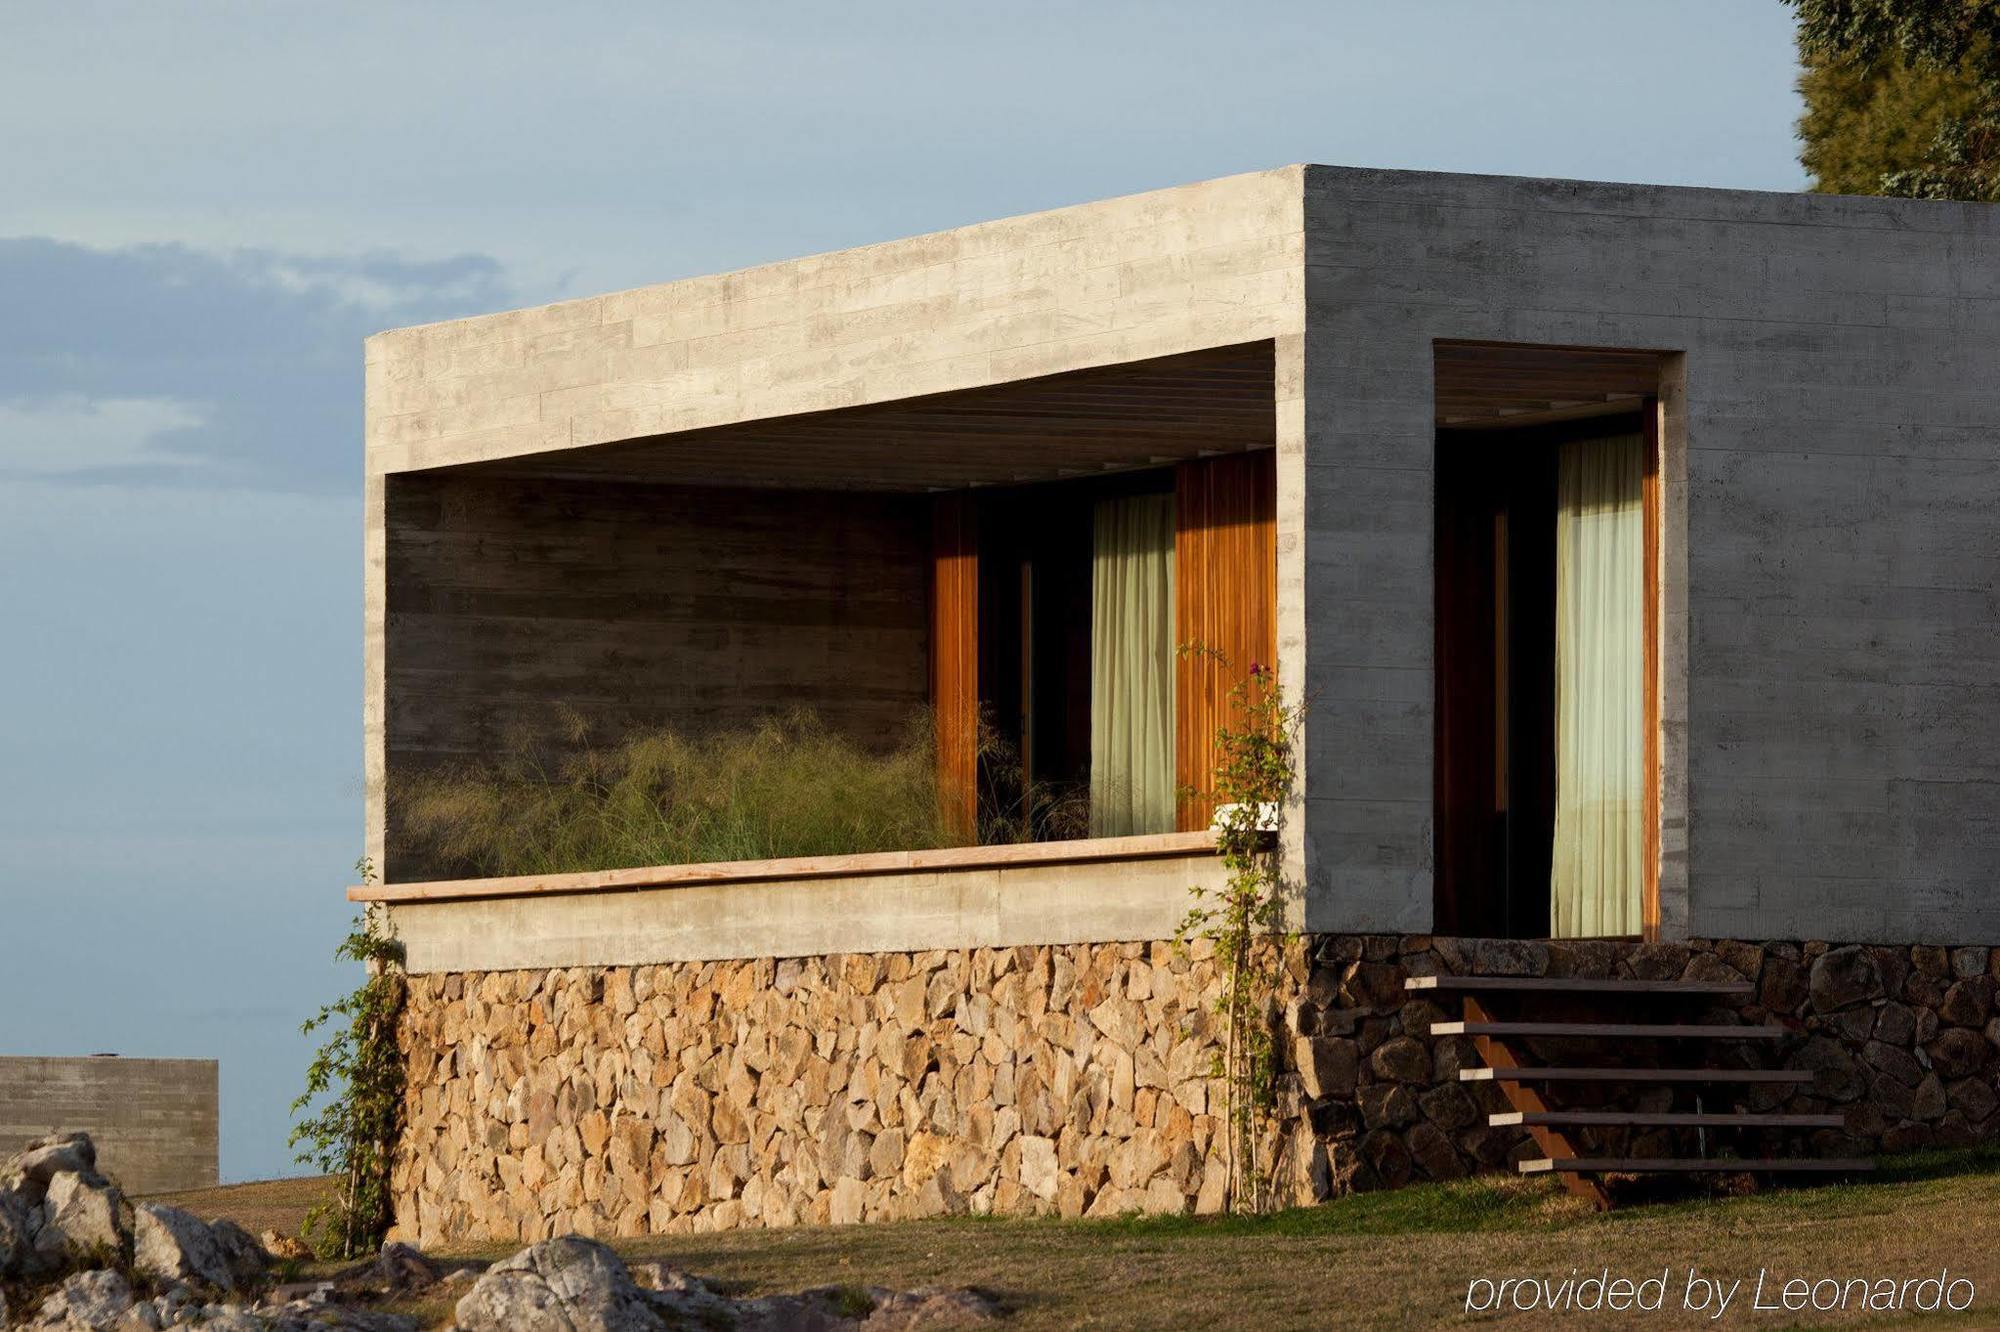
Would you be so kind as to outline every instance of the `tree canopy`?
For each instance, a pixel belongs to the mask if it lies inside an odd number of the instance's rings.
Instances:
[[[1816,191],[1987,201],[2000,200],[2000,0],[1786,0],[1798,11],[1798,39],[1803,69],[1798,85],[1807,107],[1798,124],[1802,163],[1812,174]]]

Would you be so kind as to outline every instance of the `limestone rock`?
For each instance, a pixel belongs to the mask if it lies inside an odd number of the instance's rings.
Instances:
[[[1941,980],[1950,978],[1952,973],[1950,956],[1944,948],[1932,945],[1914,945],[1910,950],[1911,961],[1916,971],[1925,976]]]
[[[1428,1177],[1439,1180],[1457,1178],[1466,1173],[1456,1150],[1450,1139],[1437,1125],[1426,1122],[1417,1125],[1408,1132],[1406,1142],[1410,1155],[1417,1165]]]
[[[844,1176],[836,1181],[832,1189],[828,1219],[831,1224],[838,1225],[854,1224],[863,1221],[866,1191],[861,1181],[851,1176]]]
[[[1968,1077],[1955,1081],[1946,1089],[1950,1104],[1964,1114],[1968,1122],[1976,1124],[1987,1120],[2000,1105],[2000,1099],[1985,1079]]]
[[[1360,1114],[1368,1128],[1399,1127],[1415,1121],[1419,1108],[1418,1100],[1408,1087],[1397,1083],[1373,1083],[1361,1089],[1359,1095]]]
[[[41,1223],[35,1237],[36,1260],[43,1270],[54,1271],[82,1264],[97,1266],[122,1262],[130,1244],[121,1192],[91,1172],[61,1171],[49,1178],[41,1210]]]
[[[1541,976],[1547,973],[1549,962],[1549,946],[1539,941],[1507,939],[1480,939],[1473,942],[1472,964],[1478,974],[1500,976]]]
[[[634,1265],[630,1270],[635,1283],[653,1308],[662,1314],[671,1327],[690,1327],[732,1326],[736,1320],[732,1304],[703,1279],[663,1263],[652,1262]]]
[[[1744,978],[1753,981],[1758,980],[1765,958],[1764,949],[1757,943],[1733,940],[1717,940],[1714,947],[1714,956]]]
[[[272,1256],[258,1238],[227,1217],[210,1220],[208,1227],[221,1250],[237,1289],[249,1288],[262,1280],[272,1261]]]
[[[1767,1010],[1774,1013],[1790,1013],[1801,1007],[1809,998],[1806,974],[1798,962],[1787,958],[1772,955],[1766,957],[1763,966],[1758,1001]]]
[[[88,1133],[50,1135],[35,1139],[14,1157],[9,1173],[20,1175],[34,1185],[45,1188],[56,1174],[66,1172],[94,1175],[96,1164],[96,1151]]]
[[[1911,1117],[1922,1121],[1932,1121],[1942,1118],[1948,1107],[1948,1098],[1937,1075],[1928,1075],[1916,1088],[1912,1103]],[[1927,1141],[1924,1146],[1931,1145]]]
[[[1950,1026],[1982,1028],[1993,1012],[1995,983],[1992,977],[1982,974],[1956,980],[1948,988],[1937,1010],[1940,1020]]]
[[[393,1178],[396,1207],[421,1243],[480,1242],[501,1235],[684,1233],[749,1225],[851,1223],[955,1211],[1076,1215],[1220,1207],[1225,1191],[1217,1159],[1226,1091],[1213,1072],[1224,1038],[1212,1009],[1219,979],[1213,948],[1130,942],[411,978],[412,1145]],[[1411,974],[1517,974],[1660,979],[1743,976],[1758,988],[1744,1003],[1716,1001],[1703,1021],[1774,1022],[1786,1028],[1787,1065],[1816,1073],[1814,1089],[1753,1085],[1746,1109],[1843,1109],[1860,1152],[2000,1136],[2000,1031],[1992,950],[1718,939],[1654,944],[1346,935],[1308,939],[1265,1008],[1286,1055],[1265,1168],[1292,1197],[1291,1163],[1326,1156],[1328,1186],[1342,1190],[1507,1165],[1524,1149],[1524,1133],[1482,1123],[1502,1103],[1494,1087],[1458,1083],[1458,1071],[1480,1061],[1469,1039],[1430,1034],[1436,1001],[1402,986]],[[768,1306],[819,1318],[809,1292]],[[1655,1111],[1644,1089],[1624,1088],[1617,1100]]]
[[[140,1203],[134,1209],[133,1233],[134,1271],[164,1283],[187,1281],[224,1291],[235,1290],[235,1279],[225,1250],[209,1227],[192,1214],[164,1204]]]
[[[1880,974],[1872,953],[1866,948],[1851,945],[1830,950],[1815,960],[1810,971],[1809,994],[1813,1008],[1820,1013],[1831,1013],[1879,996],[1883,988]]]
[[[868,1291],[875,1300],[875,1307],[859,1326],[867,1332],[915,1332],[919,1330],[964,1328],[992,1321],[1000,1316],[1000,1306],[988,1295],[969,1289],[948,1290],[928,1287],[906,1292]]]
[[[1314,1099],[1351,1096],[1354,1090],[1359,1060],[1358,1046],[1354,1041],[1335,1037],[1301,1037],[1295,1041],[1294,1055],[1305,1094]]]
[[[1480,1117],[1463,1083],[1447,1082],[1436,1085],[1417,1098],[1426,1117],[1443,1129],[1452,1130],[1468,1127]]]
[[[1922,1079],[1924,1071],[1915,1058],[1902,1048],[1871,1040],[1863,1049],[1863,1057],[1878,1070],[1906,1086],[1913,1087]]]
[[[267,1228],[259,1237],[261,1245],[273,1260],[284,1262],[308,1261],[313,1255],[310,1248],[300,1239],[295,1236],[285,1235]]]
[[[34,1329],[48,1329],[52,1332],[110,1332],[136,1325],[125,1321],[134,1306],[133,1293],[125,1278],[113,1269],[100,1269],[74,1274],[45,1299],[36,1320],[27,1326]]]
[[[1020,1139],[1020,1166],[1019,1177],[1021,1185],[1034,1195],[1050,1202],[1055,1201],[1060,1173],[1054,1140],[1036,1135],[1023,1135]]]
[[[20,1195],[10,1190],[0,1190],[0,1280],[21,1275],[28,1264],[33,1250],[33,1229],[32,1206]],[[4,1319],[0,1319],[0,1327],[6,1327]]]
[[[1823,1036],[1810,1039],[1792,1059],[1796,1067],[1813,1071],[1816,1075],[1814,1086],[1817,1094],[1835,1102],[1846,1102],[1854,1100],[1861,1095],[1866,1083],[1860,1064],[1838,1041]]]
[[[1876,1040],[1899,1047],[1909,1045],[1915,1034],[1915,1018],[1911,1008],[1900,1002],[1891,999],[1885,1003],[1877,1013],[1873,1034]]]
[[[1425,1083],[1431,1076],[1432,1061],[1427,1049],[1413,1037],[1405,1035],[1391,1038],[1375,1049],[1370,1058],[1370,1065],[1377,1076],[1388,1080],[1407,1083]]]
[[[444,1269],[412,1246],[399,1242],[391,1242],[383,1245],[374,1258],[338,1274],[332,1279],[336,1291],[343,1294],[361,1293],[372,1299],[413,1295],[428,1291],[443,1277]],[[218,1242],[224,1239],[218,1232]]]
[[[667,1324],[634,1282],[624,1263],[606,1246],[580,1236],[570,1235],[538,1243],[493,1266],[458,1303],[454,1314],[462,1332],[654,1332]]]
[[[1401,1138],[1393,1132],[1385,1129],[1377,1129],[1364,1136],[1359,1143],[1359,1151],[1362,1158],[1374,1172],[1377,1180],[1384,1187],[1395,1188],[1409,1181],[1412,1167],[1411,1154]]]
[[[1972,1075],[1981,1071],[1993,1051],[1981,1034],[1962,1027],[1951,1027],[1942,1031],[1925,1048],[1937,1073],[1947,1079]]]
[[[1625,955],[1624,964],[1634,978],[1653,980],[1678,979],[1685,970],[1691,955],[1686,945],[1662,942],[1640,944]]]

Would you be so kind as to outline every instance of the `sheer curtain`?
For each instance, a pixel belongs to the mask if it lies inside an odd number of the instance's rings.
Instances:
[[[1091,664],[1091,828],[1094,836],[1116,836],[1171,831],[1175,822],[1173,602],[1175,501],[1170,493],[1100,501],[1094,511]]]
[[[1557,937],[1632,935],[1641,932],[1643,776],[1644,538],[1642,499],[1644,456],[1641,436],[1564,443],[1558,463],[1556,570],[1556,802],[1552,882],[1552,934]]]

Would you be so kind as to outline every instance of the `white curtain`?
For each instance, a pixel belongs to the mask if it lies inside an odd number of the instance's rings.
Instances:
[[[1172,494],[1138,496],[1100,502],[1094,508],[1091,666],[1091,828],[1094,836],[1118,836],[1171,831],[1175,824],[1173,598],[1175,503]]]
[[[1641,932],[1643,818],[1644,599],[1643,440],[1636,436],[1564,443],[1558,465],[1556,572],[1556,802],[1552,886],[1552,934],[1557,937],[1636,935]]]

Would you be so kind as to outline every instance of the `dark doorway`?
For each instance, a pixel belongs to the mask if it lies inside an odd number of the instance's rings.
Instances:
[[[1551,863],[1557,803],[1556,548],[1557,467],[1560,447],[1568,441],[1643,430],[1643,417],[1635,413],[1516,428],[1440,429],[1437,434],[1436,533],[1435,928],[1440,933],[1490,937],[1548,937],[1551,933]]]

